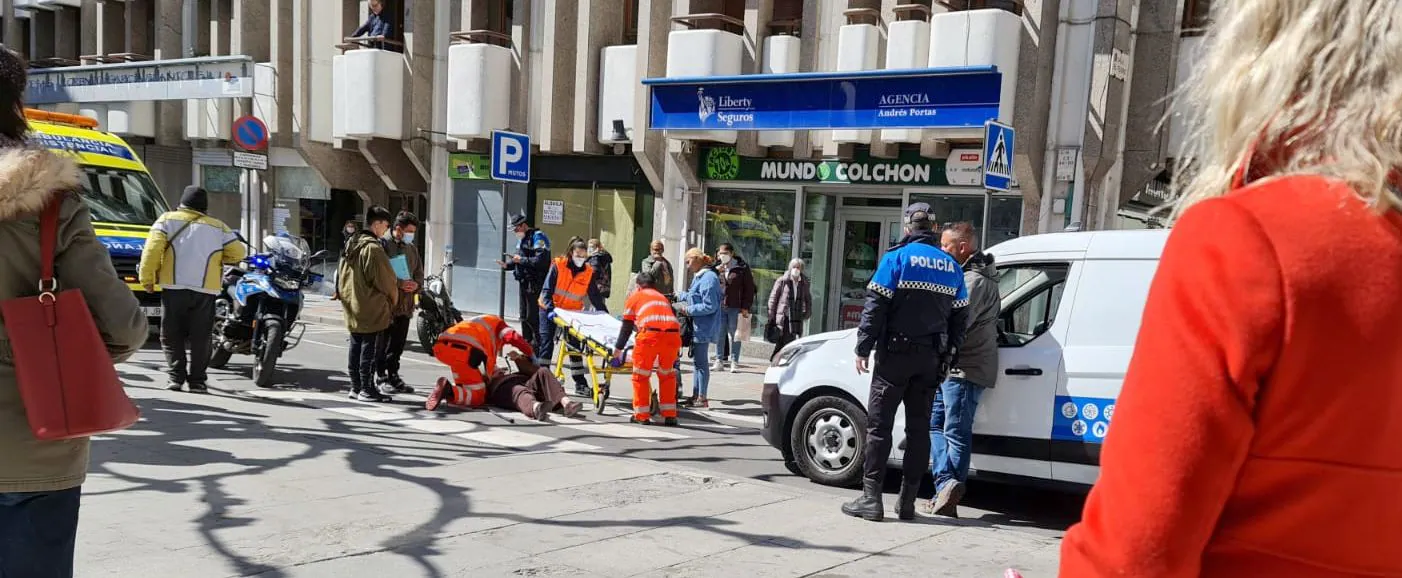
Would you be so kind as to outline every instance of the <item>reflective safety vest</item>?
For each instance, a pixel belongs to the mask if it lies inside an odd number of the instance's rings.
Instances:
[[[555,285],[552,298],[555,306],[561,309],[572,311],[583,311],[588,298],[588,293],[593,277],[594,271],[592,267],[586,264],[583,270],[576,274],[568,267],[569,259],[565,257],[559,257],[554,260],[555,274]]]
[[[494,315],[482,315],[465,320],[451,327],[440,336],[434,350],[435,357],[452,368],[455,382],[464,385],[470,382],[480,382],[485,388],[485,376],[480,375],[477,369],[469,365],[472,350],[481,351],[485,358],[486,374],[488,376],[495,372],[498,356],[505,342],[505,334],[512,329],[505,321]]]
[[[640,334],[651,332],[680,332],[680,324],[667,298],[653,288],[646,288],[636,291],[627,298],[623,320],[634,322]]]

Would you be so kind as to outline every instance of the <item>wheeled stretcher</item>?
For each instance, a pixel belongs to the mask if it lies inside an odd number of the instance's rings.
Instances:
[[[555,356],[551,361],[552,371],[559,380],[566,381],[565,360],[570,354],[582,357],[589,374],[596,413],[602,414],[609,395],[609,381],[614,374],[632,374],[631,357],[634,340],[631,336],[624,350],[623,363],[614,365],[614,345],[622,328],[622,321],[605,312],[589,311],[572,311],[557,309],[549,316],[559,329],[556,336]],[[574,340],[565,339],[566,335]]]

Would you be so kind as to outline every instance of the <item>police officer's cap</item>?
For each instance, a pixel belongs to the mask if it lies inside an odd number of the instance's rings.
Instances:
[[[524,225],[527,223],[527,219],[525,213],[521,213],[512,217],[511,224],[512,228]]]
[[[914,203],[905,208],[905,224],[930,223],[933,219],[931,207],[926,203]]]

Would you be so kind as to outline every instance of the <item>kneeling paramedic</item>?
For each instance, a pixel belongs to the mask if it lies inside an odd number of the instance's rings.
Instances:
[[[446,378],[440,378],[434,390],[426,402],[425,407],[430,410],[436,409],[439,404],[445,402],[453,406],[472,408],[484,406],[487,400],[487,380],[495,374],[499,355],[505,345],[512,345],[527,355],[534,355],[531,346],[526,339],[499,317],[492,315],[481,315],[456,324],[443,333],[433,347],[434,357],[451,368],[453,376],[451,384]]]
[[[966,334],[968,297],[961,265],[939,248],[940,236],[933,232],[934,218],[927,203],[914,203],[905,210],[906,236],[883,256],[869,286],[859,328],[855,363],[859,373],[869,372],[869,357],[875,350],[876,362],[868,402],[869,413],[863,469],[863,496],[842,506],[843,513],[877,522],[884,518],[882,488],[892,443],[891,435],[895,413],[903,401],[905,409],[906,447],[901,488],[895,513],[903,520],[914,519],[916,495],[930,460],[930,430],[932,393],[941,385]]]
[[[633,423],[650,424],[651,376],[655,373],[658,377],[659,410],[667,426],[678,426],[677,399],[678,359],[682,345],[681,327],[668,299],[655,289],[655,281],[650,273],[643,271],[636,276],[637,290],[626,301],[622,327],[615,348],[615,360],[621,363],[629,337],[636,328],[638,334],[632,354],[633,388]]]

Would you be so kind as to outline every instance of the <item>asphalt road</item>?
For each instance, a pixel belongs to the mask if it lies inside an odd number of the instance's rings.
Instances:
[[[683,411],[681,428],[646,427],[628,423],[628,398],[630,387],[624,375],[613,378],[615,396],[603,415],[596,415],[590,406],[575,419],[536,423],[513,411],[441,411],[434,417],[422,409],[423,395],[398,396],[392,404],[366,404],[345,399],[350,384],[346,375],[348,346],[343,328],[310,324],[300,345],[286,353],[279,365],[275,387],[260,390],[251,383],[251,357],[235,356],[225,370],[211,370],[211,386],[217,394],[253,395],[428,432],[454,435],[493,445],[518,448],[522,451],[553,449],[629,456],[737,476],[826,491],[838,496],[855,495],[855,490],[820,486],[790,472],[779,457],[779,453],[761,438],[759,395],[763,368],[742,368],[737,374],[714,373],[711,386],[712,410]],[[973,481],[960,515],[996,526],[1058,537],[1080,514],[1084,496],[1045,490]],[[403,378],[424,393],[439,376],[448,375],[445,367],[419,349],[412,336],[402,367]],[[164,369],[158,346],[154,344],[128,363],[148,371]],[[888,492],[895,492],[897,474],[888,476]],[[690,374],[683,376],[683,384],[690,384]]]

